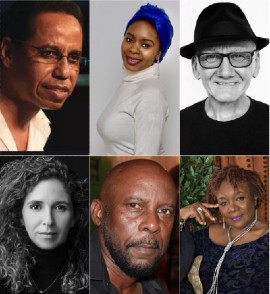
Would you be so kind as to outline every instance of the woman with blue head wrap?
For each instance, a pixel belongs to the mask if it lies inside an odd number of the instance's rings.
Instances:
[[[129,21],[126,27],[121,48],[124,74],[123,81],[115,95],[99,118],[97,126],[99,133],[104,140],[107,154],[118,155],[158,155],[164,152],[161,142],[164,125],[168,115],[168,106],[161,83],[159,79],[159,64],[163,59],[171,43],[173,35],[173,28],[169,18],[163,9],[151,4],[147,4],[140,7],[140,8]]]

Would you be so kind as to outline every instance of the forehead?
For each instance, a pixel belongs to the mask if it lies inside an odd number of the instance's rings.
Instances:
[[[107,193],[109,199],[107,199],[109,203],[116,202],[121,202],[126,200],[133,196],[139,197],[147,200],[155,198],[161,201],[165,201],[174,202],[176,195],[176,189],[172,180],[166,172],[149,166],[145,166],[143,167],[133,168],[121,172],[113,178],[111,182],[107,187]]]
[[[227,180],[224,180],[221,184],[219,188],[216,193],[217,198],[227,196],[233,196],[238,193],[240,192],[244,192],[249,194],[250,192],[249,186],[247,182],[245,181],[241,182],[237,182],[235,186]]]
[[[226,52],[249,52],[255,50],[256,50],[256,44],[252,41],[233,41],[231,42],[227,42],[223,44],[217,45],[210,45],[206,46],[206,45],[197,47],[197,51],[198,53],[205,52],[219,52],[223,53]]]
[[[60,180],[52,178],[52,179],[41,180],[30,192],[26,195],[25,202],[30,201],[39,201],[51,203],[52,202],[61,201],[70,202],[71,200],[70,196],[67,192],[64,185]]]
[[[79,40],[76,42],[81,43],[82,41],[82,29],[80,24],[78,20],[74,16],[59,12],[43,12],[38,14],[34,17],[33,22],[34,33],[32,37],[47,38],[53,39],[59,37],[59,36],[67,38],[67,42],[75,37]]]
[[[137,20],[128,27],[127,32],[128,33],[135,33],[139,34],[151,35],[156,38],[158,38],[158,35],[156,30],[153,24],[150,22],[146,20]]]

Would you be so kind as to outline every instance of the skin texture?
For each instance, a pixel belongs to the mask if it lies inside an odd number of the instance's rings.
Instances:
[[[57,64],[45,64],[38,62],[38,51],[30,46],[24,45],[17,47],[12,46],[11,41],[6,39],[6,46],[10,47],[12,52],[10,53],[7,65],[13,78],[16,83],[13,83],[13,91],[9,89],[8,94],[12,100],[26,104],[33,109],[57,109],[61,108],[65,101],[72,92],[75,86],[78,76],[79,71],[70,68],[66,58],[62,58]],[[35,29],[35,33],[26,42],[37,47],[52,46],[58,47],[63,55],[67,55],[72,52],[82,50],[82,29],[77,19],[73,16],[62,13],[45,12],[36,16],[33,22]],[[48,87],[66,87],[65,93],[60,93],[54,89],[48,89]]]
[[[133,72],[141,71],[151,66],[160,56],[160,43],[158,35],[153,25],[148,22],[143,20],[140,20],[135,22],[129,26],[126,33],[121,46],[122,57],[125,68]]]
[[[205,69],[200,66],[197,56],[193,57],[192,64],[193,73],[196,79],[201,79],[204,87],[208,95],[208,98],[205,106],[208,116],[219,121],[227,121],[241,116],[249,109],[250,102],[245,93],[250,84],[252,77],[257,77],[260,67],[260,58],[258,50],[253,56],[253,60],[250,66],[243,68],[235,68],[230,65],[228,58],[224,58],[220,67],[215,69]],[[217,46],[197,48],[198,53],[210,53],[215,52],[227,54],[233,52],[253,52],[256,48],[255,42],[250,41],[240,41],[236,42],[230,42],[226,44]]]
[[[251,224],[255,217],[255,213],[257,200],[251,193],[247,182],[242,182],[238,183],[236,190],[227,180],[222,182],[220,187],[216,195],[219,208],[222,217],[223,217],[226,224],[226,230],[222,229],[222,225],[221,224],[210,226],[209,233],[210,231],[210,239],[219,244],[226,245],[228,242],[228,226],[231,226],[231,239],[235,238],[238,235],[249,225]],[[257,239],[265,234],[268,230],[268,225],[265,223],[258,220],[252,230],[242,237],[239,241],[235,243],[236,245],[245,243],[250,242]]]
[[[75,86],[79,74],[79,70],[70,68],[66,58],[62,58],[57,64],[42,64],[38,58],[38,51],[30,46],[20,43],[16,46],[9,36],[3,38],[1,46],[2,73],[1,77],[0,110],[8,126],[15,141],[18,151],[25,151],[27,148],[30,121],[37,113],[41,109],[50,109],[55,110],[61,108],[66,100],[71,94]],[[38,14],[33,21],[34,33],[26,42],[37,47],[52,46],[57,47],[63,55],[67,55],[72,52],[82,50],[82,29],[77,19],[73,16],[62,13],[47,12]]]
[[[155,266],[151,269],[151,264],[158,264],[160,260],[167,248],[173,224],[176,205],[176,197],[175,186],[172,179],[167,172],[154,162],[142,160],[140,161],[133,160],[126,162],[124,168],[113,173],[110,177],[106,179],[100,194],[100,198],[93,201],[91,205],[91,213],[93,221],[99,228],[99,234],[101,249],[109,274],[111,282],[116,286],[120,293],[134,293],[138,286],[137,280],[141,273],[146,272],[145,277],[155,270]],[[120,251],[120,255],[127,261],[128,266],[119,264],[112,256],[111,248],[108,249],[105,238],[109,237],[111,244]]]
[[[63,185],[59,180],[53,179],[45,180],[38,183],[30,193],[26,196],[22,210],[22,222],[32,242],[39,248],[49,250],[53,249],[64,243],[67,239],[68,233],[74,221],[74,213],[70,195],[66,191]]]

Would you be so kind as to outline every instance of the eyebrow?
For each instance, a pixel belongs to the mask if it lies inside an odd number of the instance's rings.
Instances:
[[[153,40],[145,38],[143,38],[142,41],[152,42],[150,43],[155,44]],[[127,35],[129,35],[133,37],[134,38],[136,38],[135,35],[131,34],[133,33],[127,32]]]
[[[46,44],[46,45],[37,46],[33,46],[40,49],[44,49],[48,48],[53,49],[56,51],[62,52],[60,51],[62,51],[58,46]],[[78,50],[73,50],[69,52],[69,54],[72,53],[77,53],[81,55],[82,53],[82,51]]]
[[[44,201],[35,200],[31,200],[31,201],[26,202],[27,205],[36,204],[44,204]],[[58,202],[54,202],[53,205],[65,204],[66,205],[71,207],[71,203],[66,201],[56,201]]]

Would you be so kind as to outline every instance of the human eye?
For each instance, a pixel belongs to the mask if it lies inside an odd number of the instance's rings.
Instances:
[[[161,208],[157,210],[158,213],[165,217],[172,217],[174,214],[174,210],[171,208]]]
[[[204,54],[202,57],[203,59],[209,63],[213,63],[220,59],[220,55],[218,54],[210,53],[212,54]]]
[[[142,43],[142,47],[146,49],[150,48],[152,46],[150,44],[146,43]]]
[[[125,38],[126,42],[131,43],[132,42],[132,38],[131,37],[127,37]]]
[[[73,64],[78,64],[81,58],[81,55],[78,53],[72,53],[68,55],[68,61]]]
[[[58,211],[59,211],[63,212],[67,210],[68,209],[66,205],[60,204],[59,204],[54,208]]]
[[[239,201],[244,201],[245,200],[245,196],[244,195],[241,195],[237,196],[236,200]]]
[[[60,53],[53,49],[49,48],[40,48],[39,51],[41,57],[45,59],[58,59],[58,58],[60,54]]]
[[[36,211],[37,211],[41,210],[41,205],[36,203],[34,203],[30,205],[30,209]]]
[[[228,203],[225,201],[221,201],[219,204],[219,206],[224,206]]]
[[[128,204],[130,208],[138,210],[141,209],[141,205],[140,204],[131,202],[131,203]]]

